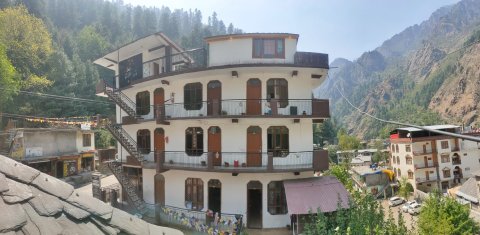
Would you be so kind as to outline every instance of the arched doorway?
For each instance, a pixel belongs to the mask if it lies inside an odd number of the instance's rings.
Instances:
[[[257,181],[250,181],[247,185],[247,228],[262,228],[263,223],[262,218],[263,208],[262,204],[263,198],[263,186],[261,182]]]
[[[261,82],[260,80],[256,78],[252,78],[247,81],[247,89],[246,100],[247,98],[246,105],[246,114],[249,115],[261,115]]]
[[[154,177],[155,198],[155,204],[165,205],[165,179],[163,175],[161,174],[156,174]]]
[[[213,165],[216,166],[220,166],[222,165],[221,144],[221,129],[217,126],[213,126],[208,129],[208,152],[212,153],[213,159]]]
[[[454,179],[454,183],[461,183],[461,179],[463,178],[462,169],[458,166],[456,166],[453,171]]]
[[[215,214],[217,211],[220,215],[221,209],[221,182],[217,179],[212,179],[208,181],[208,209],[212,210]]]
[[[207,86],[207,114],[208,116],[213,115],[213,116],[220,115],[222,109],[221,106],[222,93],[221,88],[221,82],[217,80],[213,80],[215,81],[210,81]]]
[[[165,114],[165,106],[164,89],[162,88],[156,88],[154,92],[154,110],[155,110],[154,114],[155,118],[164,118]]]
[[[255,167],[262,166],[262,131],[260,127],[258,126],[250,126],[247,130],[247,166],[251,167]]]

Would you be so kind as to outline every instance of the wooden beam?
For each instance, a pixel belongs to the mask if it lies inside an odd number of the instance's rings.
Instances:
[[[166,47],[166,45],[162,45],[160,46],[154,47],[148,50],[148,52],[150,52],[161,49],[165,47]]]

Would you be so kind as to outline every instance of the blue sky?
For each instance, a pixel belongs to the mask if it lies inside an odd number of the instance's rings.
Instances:
[[[438,8],[458,2],[459,0],[332,0],[239,0],[235,1],[229,0],[123,0],[126,4],[150,6],[167,6],[173,9],[181,8],[186,9],[198,9],[202,11],[204,22],[215,11],[221,19],[227,24],[231,23],[247,32],[284,32],[300,34],[298,46],[298,51],[307,51],[328,53],[331,61],[336,58],[341,57],[353,60],[359,57],[363,52],[375,49],[384,41],[411,25],[418,24],[427,19]]]

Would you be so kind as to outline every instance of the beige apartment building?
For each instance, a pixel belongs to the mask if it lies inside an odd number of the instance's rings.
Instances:
[[[474,172],[480,170],[480,145],[475,142],[435,133],[416,128],[398,128],[390,133],[390,164],[395,173],[396,180],[405,176],[415,189],[430,193],[433,189],[439,189],[443,192],[450,188],[462,183],[467,179],[472,176]],[[458,126],[450,125],[437,125],[433,126],[426,126],[427,128],[455,133],[460,133],[462,129]]]

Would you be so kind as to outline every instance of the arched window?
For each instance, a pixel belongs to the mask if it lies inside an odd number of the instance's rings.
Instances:
[[[202,155],[204,151],[203,138],[203,129],[199,127],[190,127],[186,129],[185,134],[185,152],[190,156],[198,156]]]
[[[275,215],[282,214],[286,214],[287,212],[287,206],[285,192],[284,186],[282,181],[271,181],[268,185],[268,210],[270,214]]]
[[[399,151],[399,147],[397,143],[396,147],[396,151],[398,154]]]
[[[202,84],[198,82],[196,83],[190,83],[185,85],[184,88],[184,108],[187,110],[199,110],[201,109],[203,104],[202,99]]]
[[[268,153],[273,153],[274,158],[275,157],[280,157],[288,155],[289,151],[289,131],[287,127],[283,126],[272,126],[267,129]]]
[[[142,129],[137,131],[137,148],[139,152],[143,154],[147,154],[150,153],[151,149],[150,131],[147,129]]]
[[[452,157],[452,163],[453,165],[457,165],[461,164],[461,159],[458,153],[454,153]]]
[[[412,165],[413,163],[412,157],[408,155],[406,157],[406,164],[408,165]]]
[[[203,181],[199,178],[187,178],[185,181],[185,207],[188,209],[194,210],[198,210],[199,211],[203,209]]]
[[[144,91],[136,94],[136,109],[137,115],[148,115],[150,111],[150,95],[148,91]]]
[[[444,178],[448,178],[451,177],[451,171],[448,167],[444,167],[446,168],[443,168],[442,173],[443,171],[443,176]]]
[[[397,164],[400,164],[400,159],[398,155],[397,158]]]
[[[272,78],[267,81],[267,98],[268,100],[273,98],[278,100],[279,106],[280,108],[284,108],[289,105],[288,104],[288,83],[286,79],[280,78]]]

